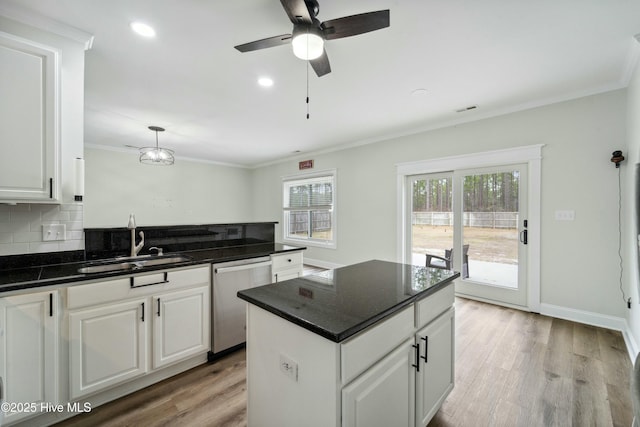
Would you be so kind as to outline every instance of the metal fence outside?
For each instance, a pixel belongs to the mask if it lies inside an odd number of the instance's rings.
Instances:
[[[514,229],[518,228],[518,212],[463,212],[463,226],[472,227]],[[453,212],[412,212],[412,225],[453,226]]]

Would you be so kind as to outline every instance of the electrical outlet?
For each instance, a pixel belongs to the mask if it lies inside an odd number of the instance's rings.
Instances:
[[[573,210],[559,210],[555,211],[555,220],[560,221],[573,221],[575,218],[575,211]]]
[[[66,224],[46,224],[42,226],[42,241],[61,241],[66,240]]]
[[[297,382],[298,376],[298,364],[294,361],[286,356],[281,354],[279,362],[280,366],[280,370],[293,380]]]

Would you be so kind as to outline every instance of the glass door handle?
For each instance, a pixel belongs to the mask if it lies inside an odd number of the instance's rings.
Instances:
[[[520,241],[524,244],[526,245],[528,242],[528,232],[525,228],[520,234]]]

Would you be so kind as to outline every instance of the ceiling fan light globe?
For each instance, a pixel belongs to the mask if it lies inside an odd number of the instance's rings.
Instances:
[[[312,60],[322,56],[324,49],[324,40],[319,35],[311,33],[303,33],[295,36],[291,42],[294,54],[297,57],[304,60]]]

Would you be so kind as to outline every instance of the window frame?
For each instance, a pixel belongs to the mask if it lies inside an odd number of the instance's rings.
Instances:
[[[334,249],[338,248],[337,247],[337,170],[333,169],[287,176],[282,177],[282,197],[281,201],[282,215],[282,231],[283,243]],[[288,195],[286,194],[291,183],[320,178],[330,176],[332,183],[332,202],[329,209],[323,209],[330,213],[332,240],[308,238],[299,238],[288,236],[289,222],[287,213],[292,210],[309,211],[317,210],[310,207],[295,209],[285,206]]]

